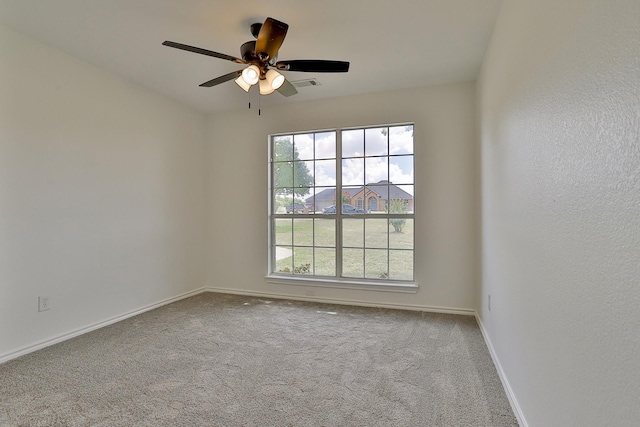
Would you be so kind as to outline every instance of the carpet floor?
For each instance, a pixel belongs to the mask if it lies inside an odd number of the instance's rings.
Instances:
[[[518,426],[474,317],[259,298],[205,292],[10,361],[0,365],[0,426],[297,426]]]

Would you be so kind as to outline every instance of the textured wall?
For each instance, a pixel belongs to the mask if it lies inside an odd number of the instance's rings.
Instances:
[[[482,256],[483,278],[478,304],[482,320],[522,411],[530,426],[627,426],[640,424],[640,357],[640,100],[640,4],[637,0],[581,1],[544,1],[504,2],[479,81],[479,118],[482,153]],[[491,311],[487,311],[487,295],[491,295]]]
[[[203,279],[205,173],[203,163],[205,120],[202,115],[108,73],[0,26],[0,358],[19,349],[180,294],[201,287]],[[39,295],[50,296],[51,310],[37,313]]]

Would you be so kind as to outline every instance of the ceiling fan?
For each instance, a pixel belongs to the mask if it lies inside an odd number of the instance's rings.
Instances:
[[[263,24],[255,23],[251,25],[251,33],[257,39],[242,44],[240,48],[241,58],[171,41],[164,41],[163,45],[196,53],[248,65],[246,68],[229,73],[200,84],[201,87],[211,87],[234,79],[241,88],[248,92],[252,85],[259,84],[260,95],[267,95],[272,93],[276,90],[284,96],[291,96],[298,93],[295,87],[281,74],[275,70],[288,71],[325,73],[348,72],[350,62],[327,60],[286,60],[278,61],[277,56],[288,29],[288,24],[268,17]]]

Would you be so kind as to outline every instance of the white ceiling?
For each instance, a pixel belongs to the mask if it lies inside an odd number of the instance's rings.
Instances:
[[[200,83],[241,68],[232,62],[162,46],[163,40],[170,40],[240,57],[240,44],[253,39],[248,28],[252,22],[263,22],[267,16],[289,23],[289,29],[278,59],[326,59],[350,61],[349,73],[326,74],[285,72],[285,76],[292,81],[316,77],[322,86],[297,89],[300,94],[286,98],[277,93],[261,97],[262,106],[362,93],[383,91],[473,80],[477,75],[502,0],[263,0],[223,1],[201,0],[0,0],[0,23],[37,40],[205,112],[247,108],[248,95],[231,81],[211,88],[200,88]],[[254,103],[257,95],[252,90]]]

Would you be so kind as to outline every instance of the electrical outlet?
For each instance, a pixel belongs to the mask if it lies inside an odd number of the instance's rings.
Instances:
[[[488,310],[491,311],[491,295],[488,295]]]
[[[46,311],[50,309],[50,298],[47,296],[42,296],[38,297],[38,311],[41,312]]]

